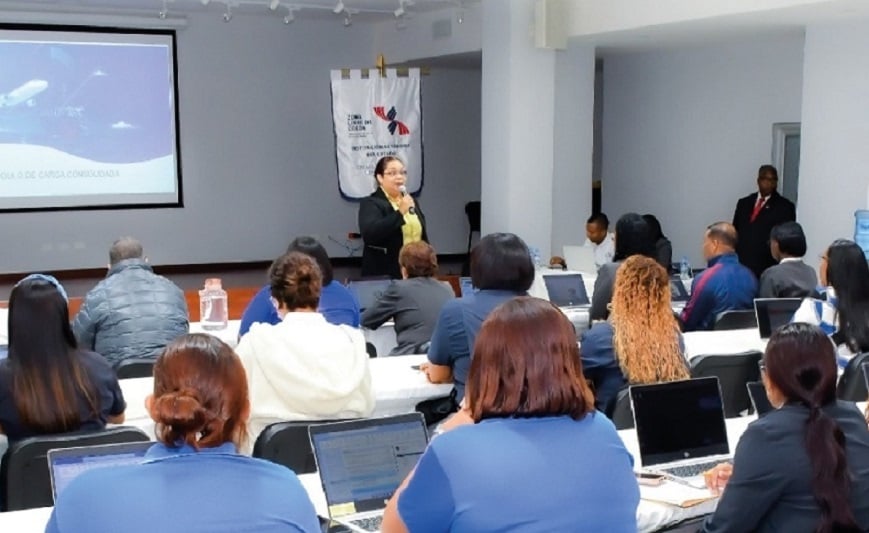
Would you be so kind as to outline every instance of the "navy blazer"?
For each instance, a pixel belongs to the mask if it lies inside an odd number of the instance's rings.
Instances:
[[[362,259],[362,276],[380,276],[385,275],[395,279],[401,278],[398,256],[403,243],[402,227],[404,223],[404,219],[400,212],[394,209],[382,189],[378,187],[371,195],[361,200],[358,215],[358,225],[364,244]],[[422,240],[427,241],[426,225],[424,215],[416,198],[415,210],[422,226]]]

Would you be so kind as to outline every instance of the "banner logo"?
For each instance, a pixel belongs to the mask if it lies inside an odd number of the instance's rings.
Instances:
[[[397,113],[394,106],[390,108],[388,113],[384,113],[385,106],[375,106],[373,109],[376,115],[383,120],[388,122],[388,129],[393,136],[397,128],[400,135],[410,135],[410,130],[406,124],[400,121],[396,120]]]

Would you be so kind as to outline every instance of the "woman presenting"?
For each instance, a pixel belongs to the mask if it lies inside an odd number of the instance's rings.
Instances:
[[[403,192],[407,176],[403,162],[395,156],[385,156],[379,160],[375,168],[375,176],[378,187],[371,195],[361,201],[358,216],[358,224],[364,243],[361,276],[380,276],[385,275],[400,280],[401,274],[398,258],[401,247],[405,244],[422,240],[427,241],[424,216],[419,207],[411,196]]]

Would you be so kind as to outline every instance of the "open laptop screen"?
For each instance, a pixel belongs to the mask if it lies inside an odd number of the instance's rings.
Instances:
[[[566,274],[562,275],[551,275],[542,277],[546,286],[550,301],[557,306],[562,307],[588,305],[589,301],[581,274]]]
[[[758,417],[761,417],[774,410],[774,409],[767,396],[765,388],[762,382],[748,382],[746,385],[751,402]]]
[[[775,330],[784,325],[790,322],[794,314],[799,308],[802,302],[800,298],[760,298],[754,300],[755,312],[759,330],[760,337],[767,340]]]
[[[155,443],[151,442],[128,443],[99,445],[49,450],[48,455],[49,467],[55,501],[71,481],[84,472],[95,469],[120,466],[141,463],[147,450]]]
[[[687,302],[689,299],[689,295],[681,279],[675,278],[670,278],[671,300],[674,302]]]
[[[469,295],[473,293],[474,291],[472,280],[470,277],[460,277],[459,282],[460,282],[461,296],[464,297]]]
[[[428,441],[423,420],[419,413],[394,417],[315,425],[309,428],[311,441],[331,517],[335,517],[370,510],[382,509],[404,479],[414,467],[426,448]]]
[[[354,295],[359,303],[360,311],[363,311],[374,304],[380,296],[387,288],[391,282],[388,278],[381,280],[366,280],[352,281],[348,283],[347,287]]]
[[[723,406],[717,378],[709,377],[660,384],[631,386],[630,391],[642,465],[649,466],[679,460],[729,453]]]

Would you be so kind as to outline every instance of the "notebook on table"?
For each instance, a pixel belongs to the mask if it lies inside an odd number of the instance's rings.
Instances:
[[[802,302],[801,298],[759,298],[754,300],[754,306],[759,332],[761,339],[769,339],[771,335],[775,330],[784,325],[789,323],[795,313],[799,308]]]
[[[353,293],[357,300],[361,312],[369,307],[373,306],[382,293],[387,289],[391,282],[389,279],[377,279],[373,280],[365,280],[351,281],[347,284],[347,288]]]
[[[585,307],[591,305],[585,287],[582,274],[572,274],[546,275],[543,278],[548,294],[549,301],[559,307],[569,308],[574,307]]]
[[[566,264],[569,270],[589,273],[593,274],[597,272],[597,266],[595,260],[595,252],[594,248],[590,246],[564,245],[562,253]]]
[[[71,481],[83,473],[90,470],[135,464],[141,464],[147,451],[155,442],[141,442],[97,445],[48,450],[47,457],[53,497],[55,501]]]
[[[645,385],[634,385],[629,388],[643,471],[659,473],[698,488],[705,487],[703,473],[717,464],[730,459],[723,404],[717,377],[709,377],[674,382]]]
[[[420,413],[410,413],[391,417],[312,425],[309,429],[309,435],[331,520],[355,532],[379,532],[386,504],[400,484],[415,466],[427,447],[428,439],[423,417]]]

